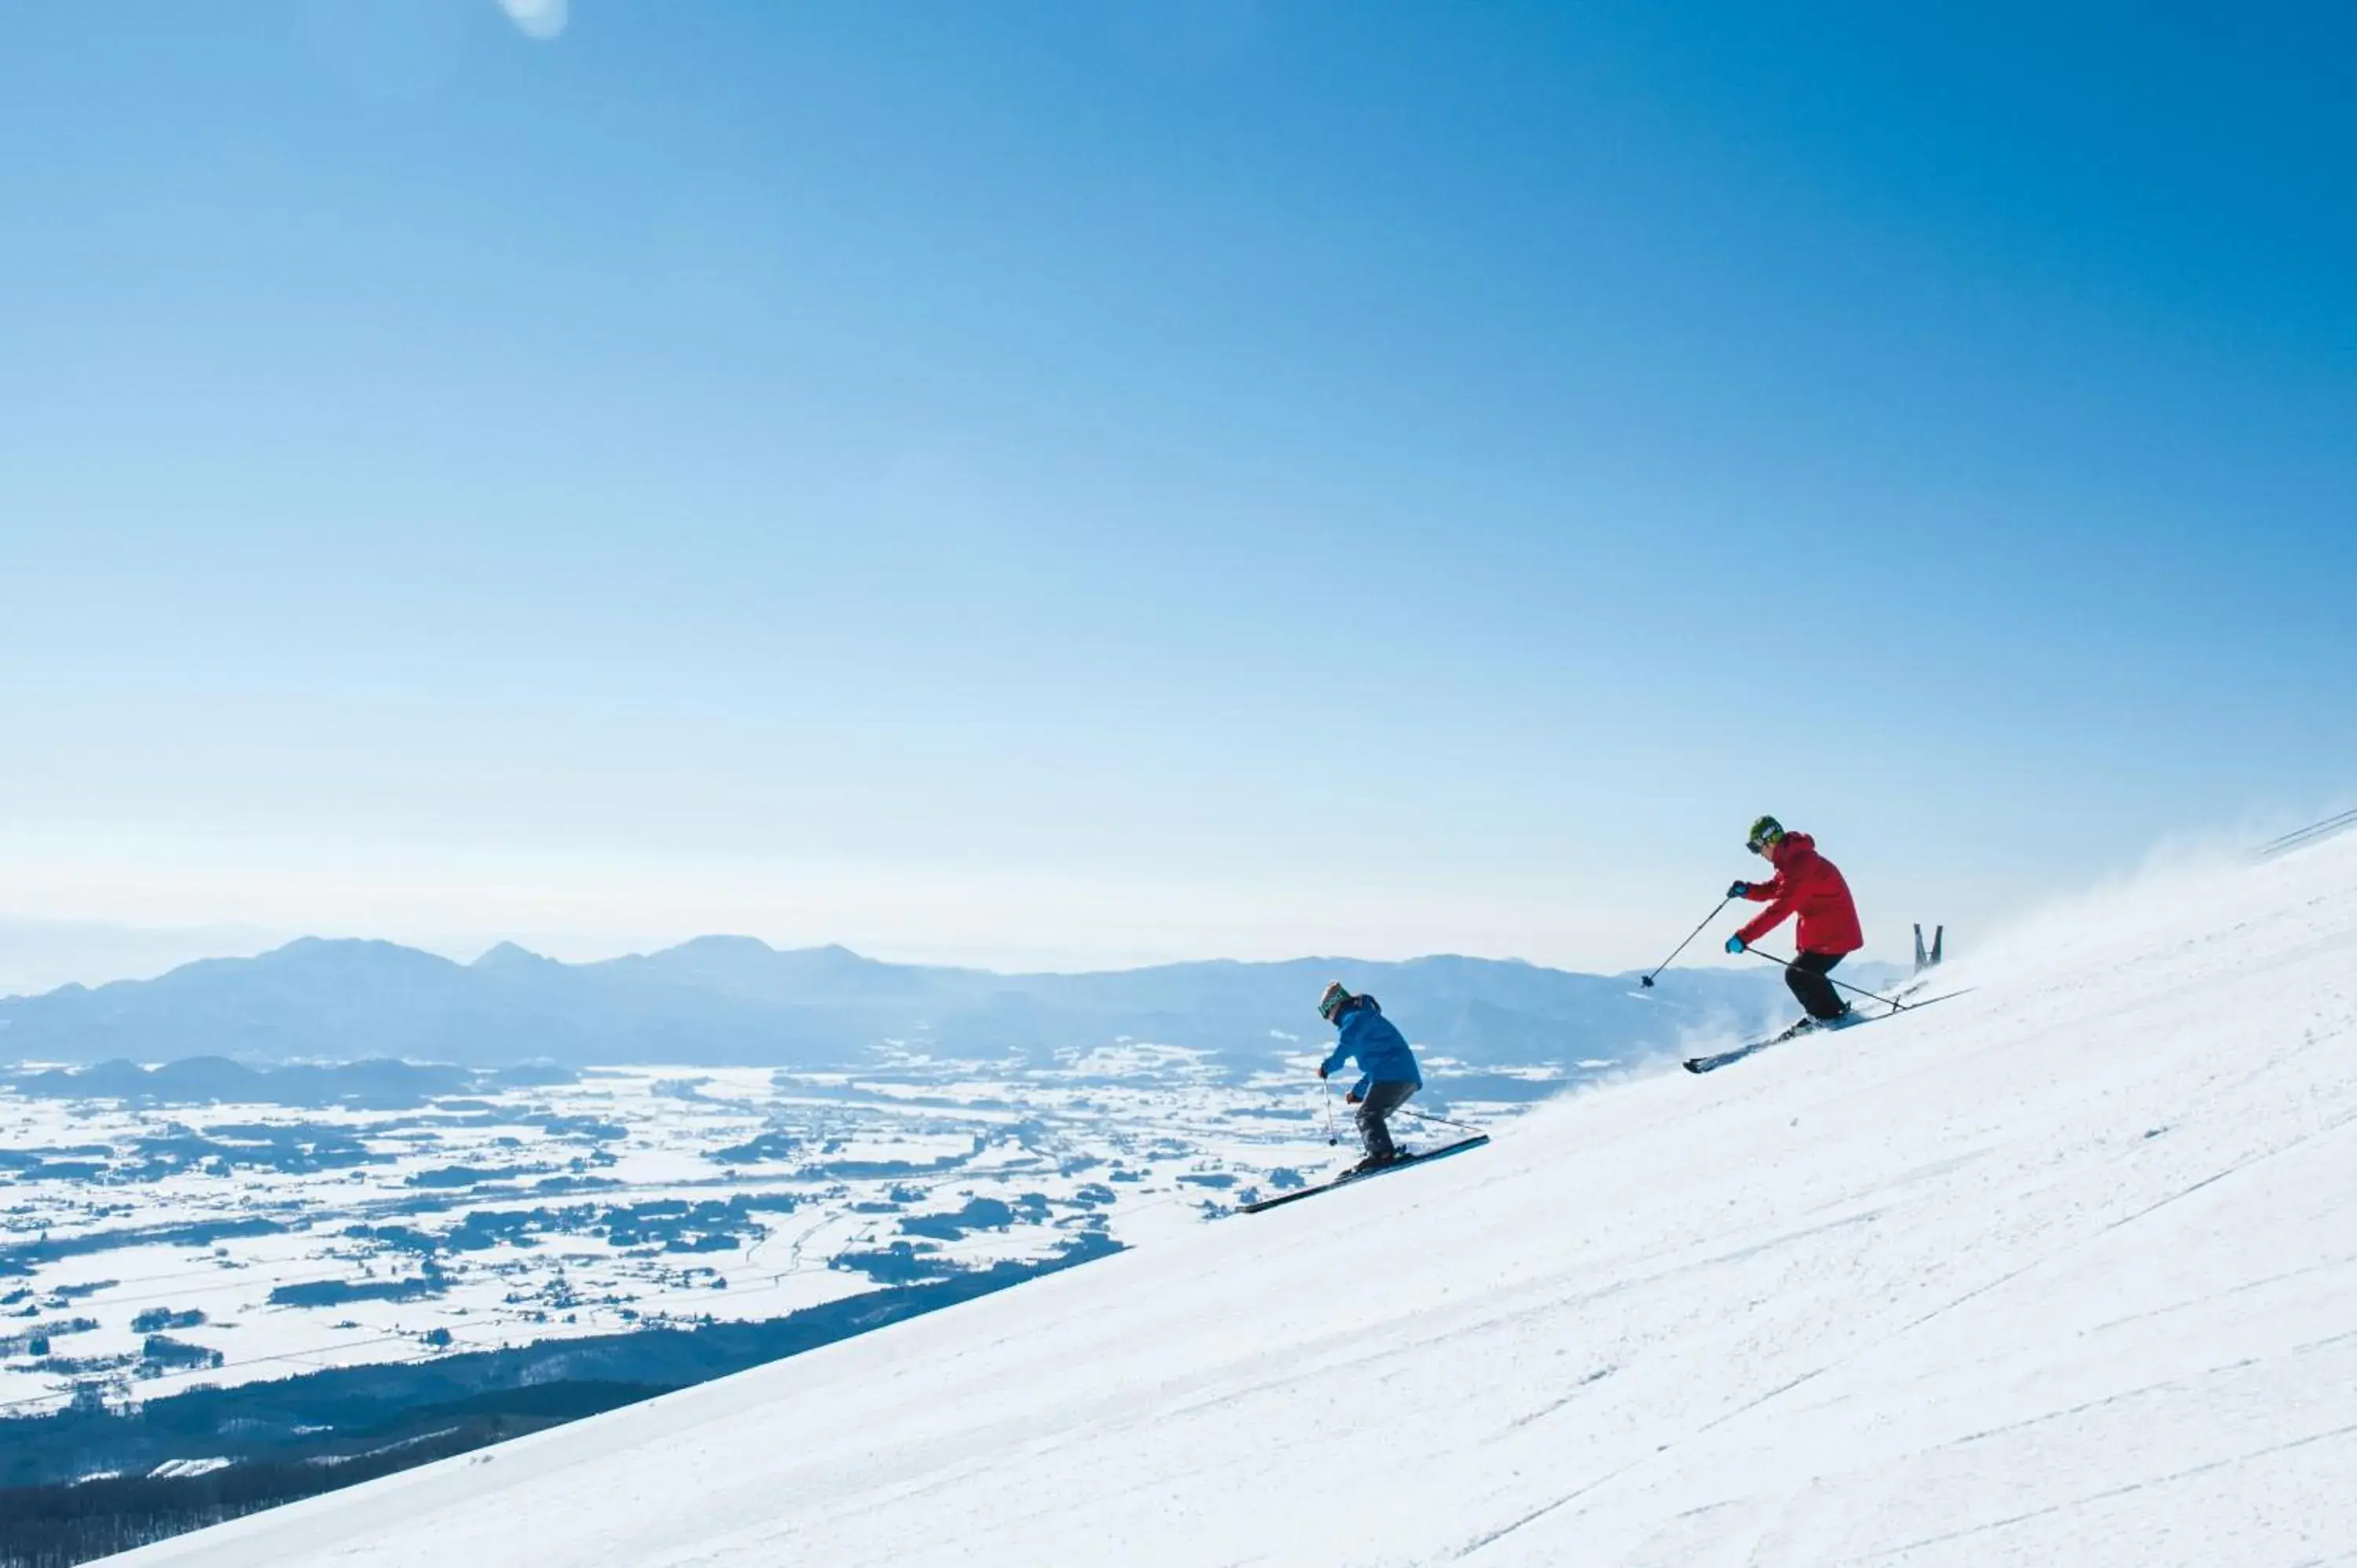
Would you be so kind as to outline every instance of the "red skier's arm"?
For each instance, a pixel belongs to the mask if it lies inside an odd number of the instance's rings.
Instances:
[[[1789,878],[1781,874],[1770,883],[1752,888],[1747,896],[1756,901],[1768,901],[1770,907],[1738,929],[1738,936],[1748,946],[1774,929],[1792,913],[1796,899],[1797,888],[1787,886]]]

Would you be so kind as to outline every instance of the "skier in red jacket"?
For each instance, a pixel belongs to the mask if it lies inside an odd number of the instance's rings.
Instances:
[[[1796,956],[1786,968],[1787,984],[1809,1015],[1820,1027],[1847,1023],[1851,1011],[1824,975],[1864,942],[1852,895],[1840,871],[1818,853],[1809,834],[1786,832],[1773,817],[1762,816],[1752,825],[1746,847],[1773,864],[1777,875],[1765,884],[1733,883],[1727,895],[1770,906],[1727,941],[1728,953],[1738,953],[1797,913]]]

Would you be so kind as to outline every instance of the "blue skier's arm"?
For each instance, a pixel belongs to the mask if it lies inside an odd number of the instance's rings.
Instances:
[[[1372,1076],[1362,1076],[1351,1093],[1351,1097],[1363,1101],[1372,1083]]]
[[[1351,1058],[1352,1053],[1350,1047],[1339,1041],[1334,1050],[1323,1062],[1319,1070],[1321,1078],[1329,1076]]]

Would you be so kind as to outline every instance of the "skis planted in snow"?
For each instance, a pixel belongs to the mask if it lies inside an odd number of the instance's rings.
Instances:
[[[1687,1071],[1698,1074],[1716,1070],[1756,1053],[1799,1037],[1821,1032],[1838,1032],[1857,1028],[1961,995],[1970,987],[1905,1004],[1897,1009],[1858,1017],[1833,1031],[1822,1031],[1816,1019],[1805,1019],[1773,1036],[1721,1053],[1685,1059],[1682,1064]]]
[[[1255,1213],[1315,1196],[1351,1183],[1391,1173],[1411,1165],[1442,1158],[1487,1144],[1491,1140],[1487,1134],[1477,1135],[1423,1153],[1405,1155],[1383,1165],[1363,1172],[1347,1172],[1326,1182],[1275,1197],[1239,1206],[1238,1212]]]

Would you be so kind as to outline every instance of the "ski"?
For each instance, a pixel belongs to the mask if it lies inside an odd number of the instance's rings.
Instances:
[[[1238,1206],[1238,1213],[1255,1213],[1301,1200],[1356,1181],[1389,1174],[1410,1165],[1429,1162],[1487,1144],[1491,1140],[1487,1134],[1477,1135],[1423,1153],[1405,1155],[1383,1165],[1366,1172],[1347,1172],[1326,1182]]]
[[[1714,1071],[1767,1048],[1822,1031],[1814,1019],[1805,1019],[1775,1035],[1725,1052],[1685,1059],[1682,1064],[1687,1071],[1697,1074]],[[1840,1032],[1866,1026],[1966,993],[1968,988],[1908,1003],[1893,1010],[1857,1018],[1831,1032]]]
[[[1757,1052],[1792,1040],[1805,1033],[1814,1032],[1814,1020],[1803,1020],[1773,1036],[1746,1044],[1724,1052],[1684,1059],[1682,1065],[1690,1072],[1698,1074],[1716,1070]]]

